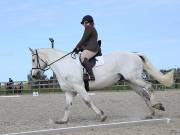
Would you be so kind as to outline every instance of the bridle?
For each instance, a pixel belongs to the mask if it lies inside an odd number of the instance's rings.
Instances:
[[[73,51],[68,53],[65,55],[54,61],[49,64],[39,57],[37,49],[36,49],[34,54],[32,54],[32,56],[36,55],[37,61],[37,66],[34,68],[31,69],[34,70],[38,69],[44,71],[44,72],[50,69],[50,66],[62,59],[71,54],[71,56],[74,60],[76,58],[74,52]],[[40,64],[40,59],[44,64],[45,62],[45,66],[43,69]],[[74,57],[73,55],[74,53]]]
[[[46,69],[47,66],[48,68],[48,65],[44,60],[39,57],[38,52],[36,49],[34,54],[32,54],[32,56],[36,56],[37,62],[37,64],[35,68],[32,68],[32,70],[34,70],[38,69],[43,71],[47,71],[49,68]],[[44,64],[45,62],[45,67],[43,69],[40,64],[40,59]]]

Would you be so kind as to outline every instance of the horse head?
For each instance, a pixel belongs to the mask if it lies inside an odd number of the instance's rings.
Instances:
[[[42,77],[46,67],[47,67],[47,63],[42,59],[38,50],[36,49],[34,50],[30,48],[28,49],[31,51],[32,55],[32,71],[31,69],[32,72],[31,73],[32,77],[36,79],[40,79]]]

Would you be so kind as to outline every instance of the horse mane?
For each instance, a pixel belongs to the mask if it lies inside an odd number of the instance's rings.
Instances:
[[[36,50],[39,50],[37,51],[43,54],[45,56],[52,55],[53,56],[57,56],[55,57],[59,56],[57,57],[62,56],[65,54],[66,54],[66,52],[58,49],[50,48],[40,48]]]

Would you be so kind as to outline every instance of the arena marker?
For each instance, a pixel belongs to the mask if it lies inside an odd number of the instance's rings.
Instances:
[[[144,123],[147,122],[145,123],[152,122],[159,122],[164,121],[168,124],[169,123],[171,119],[169,118],[166,118],[162,119],[153,119],[143,120],[135,121],[119,122],[109,123],[103,124],[89,125],[83,126],[67,127],[64,128],[50,129],[39,130],[35,131],[36,130],[32,131],[22,132],[17,133],[13,133],[3,134],[4,135],[21,135],[25,134],[23,135],[29,134],[29,135],[33,134],[37,133],[35,134],[40,133],[47,134],[47,132],[49,132],[48,134],[54,134],[51,132],[70,132],[76,130],[85,129],[94,128],[107,127],[105,128],[109,127],[113,127],[121,125],[132,124]]]

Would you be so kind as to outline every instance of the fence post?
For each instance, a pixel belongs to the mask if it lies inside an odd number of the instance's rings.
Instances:
[[[40,80],[38,80],[38,92],[40,92],[40,86],[41,88],[40,84]]]

